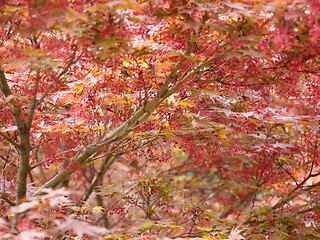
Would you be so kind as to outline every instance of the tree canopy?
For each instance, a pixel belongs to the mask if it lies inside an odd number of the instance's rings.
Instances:
[[[320,228],[320,179],[319,156],[320,132],[319,102],[320,4],[319,0],[229,1],[203,0],[113,0],[2,0],[0,4],[0,167],[0,232],[5,238],[16,239],[157,239],[169,238],[241,239],[318,239]]]

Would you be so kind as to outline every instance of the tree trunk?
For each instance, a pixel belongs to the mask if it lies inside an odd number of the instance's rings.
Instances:
[[[30,151],[31,149],[29,141],[29,132],[26,126],[25,129],[19,129],[20,137],[20,153],[19,164],[17,180],[16,187],[16,202],[17,206],[20,203],[22,199],[26,197],[27,189],[27,177],[29,173],[30,169],[29,163]],[[15,214],[13,223],[12,227],[13,229],[17,229],[17,223],[19,216],[19,214]]]

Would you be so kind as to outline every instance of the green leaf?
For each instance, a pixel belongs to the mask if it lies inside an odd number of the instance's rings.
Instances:
[[[146,223],[142,225],[139,225],[144,228],[150,228],[152,226],[158,225],[157,224],[150,222],[148,223]]]
[[[228,132],[224,130],[219,128],[216,128],[215,131],[216,133],[219,137],[224,139],[227,138],[226,133]]]
[[[168,225],[163,225],[163,227],[168,228],[172,230],[180,230],[182,227],[178,225],[173,225],[175,224],[171,225],[172,224]]]
[[[104,49],[108,49],[115,46],[115,42],[116,42],[114,39],[110,38],[108,39],[103,40],[99,40],[97,41],[97,45],[98,45],[104,48]]]

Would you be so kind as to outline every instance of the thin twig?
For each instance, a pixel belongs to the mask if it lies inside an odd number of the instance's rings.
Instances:
[[[316,206],[306,209],[298,211],[298,214],[302,214],[310,212],[315,210],[319,210],[320,208],[319,204],[318,206],[317,204]]]
[[[32,169],[36,168],[41,165],[57,157],[70,152],[77,152],[85,147],[80,147],[82,148],[75,148],[61,152],[55,155],[48,159],[42,161],[30,167],[30,170],[34,170]]]

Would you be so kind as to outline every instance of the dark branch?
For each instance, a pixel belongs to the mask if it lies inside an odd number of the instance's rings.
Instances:
[[[5,201],[11,206],[15,206],[16,204],[5,196],[4,195],[3,193],[0,193],[0,197]]]

